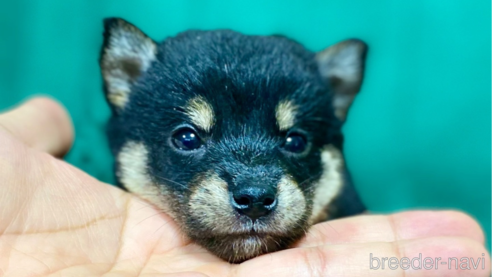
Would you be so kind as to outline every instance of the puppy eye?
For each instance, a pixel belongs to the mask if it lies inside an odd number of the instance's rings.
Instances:
[[[292,133],[287,136],[283,145],[284,149],[290,152],[296,153],[300,153],[304,151],[306,149],[307,145],[307,141],[306,137],[300,134],[296,133]]]
[[[203,145],[203,143],[199,136],[196,133],[196,132],[189,128],[184,128],[180,130],[179,130],[175,133],[174,134],[172,138],[172,142],[175,147],[181,150],[192,151],[190,150],[195,150],[199,148]]]

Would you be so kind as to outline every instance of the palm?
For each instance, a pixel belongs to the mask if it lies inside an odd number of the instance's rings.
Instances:
[[[71,276],[84,270],[89,275],[101,275],[106,272],[122,272],[181,271],[211,263],[227,265],[198,247],[190,243],[180,233],[173,220],[139,199],[114,187],[101,183],[69,165],[46,154],[31,150],[5,136],[0,136],[2,144],[10,146],[3,149],[1,161],[11,164],[22,163],[22,166],[8,166],[0,167],[0,176],[6,180],[17,180],[21,182],[9,182],[1,189],[9,193],[0,193],[3,205],[1,226],[0,224],[2,252],[0,256],[0,265],[7,263],[15,266],[8,266],[8,272],[14,276],[18,273],[24,272],[46,275],[57,271]],[[176,258],[187,257],[186,263],[177,263]]]
[[[45,153],[60,154],[66,151],[71,140],[69,123],[60,113],[60,108],[56,104],[58,123],[52,127],[53,115],[43,119],[43,115],[32,116],[33,111],[19,109],[25,115],[13,112],[0,116],[0,204],[0,276],[160,276],[167,273],[173,276],[285,276],[364,276],[371,274],[390,276],[402,276],[402,270],[369,271],[369,253],[382,257],[413,257],[419,254],[432,257],[479,257],[486,252],[483,246],[483,235],[476,222],[461,213],[451,212],[416,212],[402,213],[389,216],[360,216],[316,225],[295,248],[259,257],[238,265],[231,265],[215,257],[202,248],[192,243],[181,233],[173,220],[150,205],[127,193],[98,181],[68,164]],[[488,276],[490,272],[490,262],[486,253],[485,270],[466,271],[466,276]],[[449,276],[462,276],[464,272],[445,270]],[[411,272],[422,277],[430,272],[423,270]],[[435,270],[435,276],[442,276],[442,272]],[[60,131],[65,125],[65,134]]]

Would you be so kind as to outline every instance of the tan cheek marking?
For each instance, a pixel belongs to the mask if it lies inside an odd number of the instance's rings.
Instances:
[[[275,229],[277,232],[284,233],[290,229],[295,227],[303,217],[306,212],[307,205],[306,204],[306,200],[302,192],[299,188],[296,182],[287,177],[283,177],[278,185],[277,199],[278,203],[276,209],[276,215],[273,223],[268,227]]]
[[[287,100],[283,100],[277,105],[276,110],[276,119],[280,130],[283,131],[290,129],[294,124],[296,115],[297,108],[292,102]]]
[[[229,196],[227,183],[221,179],[216,173],[210,173],[197,185],[195,190],[190,197],[189,205],[192,216],[199,221],[205,226],[214,232],[214,235],[229,234],[237,223],[233,209],[229,202]]]
[[[342,155],[339,150],[332,146],[327,146],[322,151],[321,157],[323,166],[323,173],[318,182],[317,182],[314,194],[312,215],[310,219],[311,225],[326,218],[326,211],[327,207],[340,191],[343,185],[343,177],[342,173],[344,165]]]
[[[169,198],[169,195],[162,186],[159,186],[153,182],[148,173],[148,152],[144,144],[139,142],[129,141],[122,148],[117,157],[119,167],[117,173],[118,178],[127,190],[155,205],[162,210],[172,216],[173,216],[173,212],[169,207],[169,201],[165,200]]]
[[[203,97],[199,96],[194,98],[189,101],[187,106],[185,109],[187,114],[190,118],[193,123],[205,131],[210,131],[214,123],[214,112],[211,106]]]

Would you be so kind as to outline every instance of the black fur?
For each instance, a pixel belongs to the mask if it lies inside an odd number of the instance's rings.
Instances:
[[[290,175],[296,180],[306,197],[309,207],[313,191],[310,186],[318,180],[323,170],[319,151],[326,145],[332,145],[343,151],[342,121],[335,116],[332,104],[333,94],[327,81],[319,72],[314,53],[308,50],[298,43],[286,38],[277,36],[248,36],[229,30],[211,31],[188,31],[169,38],[158,44],[157,55],[151,66],[132,83],[128,103],[122,111],[112,106],[113,113],[108,126],[108,137],[113,154],[117,156],[126,141],[143,142],[150,154],[148,167],[150,175],[157,184],[171,188],[174,205],[179,213],[178,220],[186,233],[198,243],[225,259],[238,262],[251,257],[231,257],[232,253],[226,254],[222,249],[230,249],[227,237],[217,236],[188,212],[187,203],[191,192],[196,189],[197,178],[203,178],[203,174],[211,171],[216,173],[231,186],[246,185],[257,182],[275,187],[283,175]],[[307,154],[293,155],[280,149],[288,132],[279,130],[275,116],[275,109],[280,100],[291,100],[298,107],[294,130],[306,134],[311,148]],[[183,109],[191,98],[202,96],[212,106],[215,113],[215,123],[210,133],[192,125]],[[330,207],[332,217],[348,216],[360,213],[365,209],[349,180],[350,176],[345,172],[347,181],[341,193]],[[169,141],[175,129],[185,124],[192,126],[205,142],[205,147],[190,153],[176,150]],[[265,243],[269,251],[283,249],[302,235],[307,227],[308,214],[300,222],[299,227],[284,234],[272,235],[275,239]],[[107,47],[111,29],[117,19],[105,20],[105,41],[102,51]]]

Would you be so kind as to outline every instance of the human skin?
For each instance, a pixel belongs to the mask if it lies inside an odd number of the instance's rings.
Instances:
[[[237,265],[224,262],[188,240],[171,218],[151,205],[128,193],[97,180],[60,159],[70,148],[74,135],[70,119],[65,110],[54,101],[46,98],[35,98],[10,111],[0,114],[0,276],[249,276],[408,276],[490,276],[490,257],[484,246],[484,235],[477,222],[467,215],[457,211],[413,211],[384,215],[364,215],[321,223],[313,226],[304,239],[290,249],[261,256]],[[430,270],[392,270],[370,269],[369,259],[371,252],[374,257],[419,257],[440,257],[443,262],[449,257],[483,258],[485,270],[480,263],[478,270],[449,270],[446,264]]]

